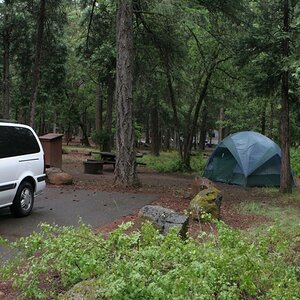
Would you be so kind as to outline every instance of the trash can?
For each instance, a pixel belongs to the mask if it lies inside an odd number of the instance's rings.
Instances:
[[[49,133],[38,138],[40,139],[40,140],[44,150],[45,160],[46,167],[54,167],[61,168],[62,166],[62,140],[63,134]]]

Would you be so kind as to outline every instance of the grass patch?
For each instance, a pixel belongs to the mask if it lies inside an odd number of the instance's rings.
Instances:
[[[251,214],[263,216],[270,218],[274,224],[278,224],[283,232],[284,232],[288,235],[299,233],[300,227],[300,210],[298,207],[290,205],[281,205],[283,200],[280,200],[271,204],[252,202],[244,202],[240,204],[240,211],[247,214]],[[258,226],[259,227],[253,230],[263,230],[266,228]]]
[[[192,170],[196,172],[200,175],[202,175],[204,171],[205,166],[207,161],[207,158],[202,155],[204,154],[200,153],[192,157],[191,160],[191,164]]]
[[[285,197],[291,200],[299,201],[300,203],[300,190],[298,187],[297,190],[296,188],[292,194],[289,194],[285,196]]]
[[[141,162],[146,163],[148,168],[155,171],[164,173],[168,173],[185,172],[185,169],[183,164],[178,153],[178,152],[173,151],[171,152],[160,152],[160,156],[146,155],[142,158],[137,160]],[[193,171],[199,174],[203,173],[206,162],[206,160],[201,153],[191,156],[191,167]]]
[[[300,243],[300,209],[298,206],[288,205],[281,205],[283,200],[280,200],[273,203],[266,204],[266,203],[249,202],[241,203],[240,206],[240,210],[244,213],[249,214],[253,214],[267,217],[271,219],[271,223],[258,224],[254,227],[250,228],[242,233],[250,239],[256,240],[268,235],[272,231],[278,240],[282,239],[282,242],[278,248],[292,249],[292,250],[286,260],[293,261],[294,265],[300,266],[300,255],[299,251]],[[280,232],[275,233],[276,229],[274,228],[280,228]]]
[[[269,187],[265,187],[267,188],[261,188],[261,191],[269,196],[280,200],[281,201],[288,201],[292,200],[296,201],[300,201],[300,188],[298,187],[296,187],[294,188],[292,193],[290,194],[284,194],[280,192],[279,188]]]
[[[67,152],[71,152],[86,153],[93,151],[94,151],[98,150],[92,147],[87,147],[82,145],[74,146],[69,146],[65,145],[61,148]]]
[[[182,171],[182,167],[183,167],[179,156],[177,152],[162,152],[161,151],[160,156],[154,156],[150,154],[145,155],[143,158],[138,159],[139,163],[140,162],[146,163],[148,168],[152,170],[164,173],[177,172],[178,172]]]
[[[296,223],[299,219],[299,212],[292,207],[281,207],[273,205],[267,204],[260,204],[256,202],[250,202],[248,203],[241,203],[240,206],[241,211],[245,213],[252,214],[260,215],[268,217],[274,220],[281,220],[281,219],[285,220],[290,218],[295,219]]]

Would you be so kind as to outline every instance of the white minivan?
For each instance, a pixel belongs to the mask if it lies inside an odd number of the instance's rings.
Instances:
[[[26,125],[6,122],[0,122],[0,208],[6,207],[10,207],[11,212],[17,217],[21,217],[29,215],[33,209],[34,197],[42,192],[46,186],[45,177],[44,152],[38,137],[32,128]]]

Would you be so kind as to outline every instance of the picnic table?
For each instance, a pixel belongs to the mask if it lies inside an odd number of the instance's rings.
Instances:
[[[116,154],[109,152],[91,152],[91,154],[95,154],[100,155],[100,159],[87,159],[87,161],[83,162],[84,166],[84,173],[91,174],[103,174],[103,166],[108,164],[113,165],[113,168],[115,168],[116,158]]]
[[[111,152],[100,152],[101,160],[103,160],[105,162],[115,162],[116,160],[116,154]]]
[[[101,155],[100,156],[100,160],[103,165],[108,164],[114,165],[112,166],[115,167],[116,159],[116,154],[112,152],[92,152],[92,153]],[[140,158],[143,157],[143,154],[139,153],[136,153],[136,158]],[[137,162],[135,162],[139,165],[146,165],[145,163]]]

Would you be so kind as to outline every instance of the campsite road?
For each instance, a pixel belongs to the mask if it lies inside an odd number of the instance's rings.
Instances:
[[[120,193],[96,192],[89,190],[77,190],[62,188],[52,188],[47,188],[42,196],[36,197],[33,211],[30,216],[23,218],[14,218],[10,213],[9,209],[0,209],[0,236],[12,241],[19,237],[25,236],[37,230],[40,223],[44,223],[73,226],[78,226],[80,221],[93,227],[98,227],[111,222],[118,218],[131,213],[158,198],[156,195],[134,194]],[[6,256],[4,248],[0,246],[0,254]]]

